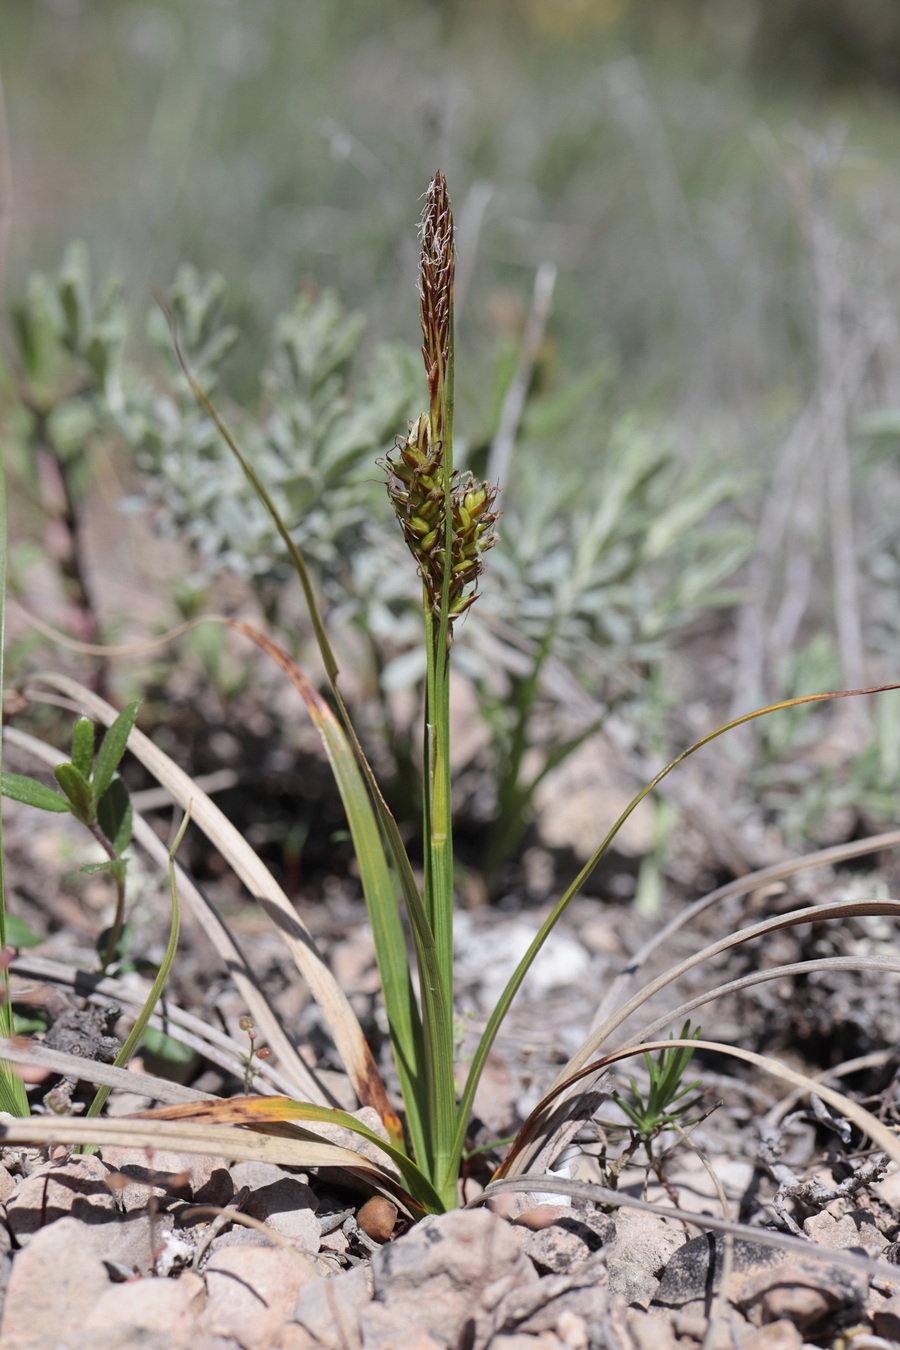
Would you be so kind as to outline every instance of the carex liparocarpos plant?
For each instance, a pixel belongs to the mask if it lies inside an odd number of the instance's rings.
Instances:
[[[306,1167],[339,1166],[391,1194],[411,1219],[459,1204],[458,1184],[476,1090],[503,1019],[545,940],[634,809],[679,762],[727,730],[780,707],[842,695],[814,695],[747,714],[705,736],[674,759],[629,804],[539,927],[504,988],[472,1051],[463,1086],[457,1085],[453,1009],[453,844],[449,750],[449,669],[455,623],[475,600],[485,553],[495,540],[495,489],[454,470],[453,221],[445,181],[438,173],[427,191],[423,216],[420,294],[429,406],[384,460],[389,496],[420,575],[427,668],[423,743],[423,877],[421,886],[343,702],[333,653],[303,556],[254,468],[182,361],[183,371],[203,411],[224,438],[281,537],[304,590],[333,701],[327,701],[287,653],[248,624],[219,619],[254,641],[277,661],[296,687],[321,737],[347,816],[372,929],[402,1111],[393,1104],[358,1020],[295,908],[257,856],[201,788],[136,728],[127,745],[221,852],[279,930],[321,1010],[359,1104],[379,1113],[381,1134],[336,1106],[333,1094],[303,1059],[236,957],[219,916],[206,929],[232,969],[254,1019],[264,1030],[294,1095],[187,1102],[159,1079],[151,1083],[154,1097],[174,1104],[132,1118],[0,1120],[0,1139],[10,1142],[139,1143],[235,1158],[259,1158]],[[643,1051],[707,1048],[696,1040],[653,1041],[661,1025],[722,994],[716,988],[638,1032],[611,1054],[602,1054],[607,1038],[656,991],[682,972],[742,941],[796,924],[874,913],[900,917],[900,901],[880,900],[826,905],[776,916],[715,942],[619,1004],[620,980],[607,990],[597,1027],[571,1059],[520,1131],[496,1176],[510,1178],[552,1157],[577,1095],[615,1060]],[[750,1061],[835,1105],[900,1163],[900,1148],[890,1132],[867,1112],[832,1090],[749,1052],[716,1043],[712,1048]],[[71,678],[51,672],[34,680],[109,726],[116,722],[116,709]],[[135,814],[134,834],[151,857],[160,855],[185,901],[203,915],[204,896],[175,870],[154,832]],[[381,1150],[377,1157],[323,1139],[315,1126],[343,1126]],[[109,1083],[113,1069],[85,1065],[78,1075]],[[60,754],[44,746],[43,761],[58,764]],[[693,913],[722,897],[718,891],[693,907]],[[5,1042],[1,1054],[12,1057],[17,1048]]]
[[[430,397],[429,411],[411,424],[407,438],[399,443],[386,461],[389,495],[422,579],[429,624],[445,625],[449,637],[454,621],[475,601],[485,552],[496,542],[496,487],[453,469],[454,324],[453,301],[455,250],[452,213],[443,175],[437,174],[429,189],[423,221],[420,290],[423,353]]]

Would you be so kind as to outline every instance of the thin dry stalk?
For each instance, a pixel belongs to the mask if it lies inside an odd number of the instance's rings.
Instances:
[[[241,835],[210,799],[198,791],[191,778],[139,731],[132,730],[127,747],[171,793],[174,799],[185,811],[190,807],[192,823],[204,831],[278,929],[302,975],[307,981],[338,1048],[344,1066],[362,1103],[391,1111],[390,1104],[376,1093],[380,1080],[370,1050],[347,997],[322,958],[309,931],[283,891]],[[65,676],[52,673],[35,676],[30,685],[46,685],[72,699],[88,715],[107,727],[116,719],[116,709],[88,689]]]
[[[900,847],[900,829],[830,847],[803,856],[786,860],[738,878],[711,892],[684,908],[667,924],[653,934],[639,949],[609,987],[597,1009],[590,1029],[595,1030],[622,1002],[629,988],[633,986],[641,969],[656,950],[664,948],[677,932],[712,907],[727,900],[746,895],[815,867],[833,867],[855,858]]]
[[[210,1094],[148,1074],[117,1067],[47,1048],[29,1041],[24,1043],[18,1039],[0,1038],[0,1047],[4,1060],[24,1066],[34,1066],[88,1082],[142,1095],[165,1104],[173,1104],[208,1100]]]
[[[634,1209],[642,1212],[688,1224],[703,1232],[709,1231],[722,1233],[804,1257],[812,1256],[858,1274],[883,1280],[890,1269],[882,1262],[842,1249],[828,1248],[766,1228],[741,1224],[640,1199],[631,1195],[592,1183],[551,1176],[536,1171],[529,1174],[505,1178],[490,1183],[481,1194],[467,1203],[467,1209],[486,1204],[504,1192],[557,1194],[592,1205]],[[900,1288],[900,1278],[894,1286]]]
[[[299,1054],[265,996],[247,958],[221,918],[181,867],[176,863],[175,874],[180,899],[186,902],[221,959],[265,1040],[280,1062],[286,1082],[283,1090],[297,1093],[305,1099],[324,1105],[334,1104],[332,1096],[318,1081]],[[169,857],[167,847],[138,812],[133,815],[133,832],[136,840],[164,874],[168,871]],[[67,758],[54,748],[13,728],[4,728],[4,738],[52,767]]]
[[[813,273],[815,278],[821,434],[825,450],[827,496],[835,588],[835,620],[845,685],[862,688],[866,681],[856,546],[854,537],[853,500],[847,433],[850,406],[842,376],[844,338],[842,316],[845,300],[841,250],[828,202],[831,178],[840,158],[842,146],[824,140],[808,149],[812,182],[805,217],[810,242]]]

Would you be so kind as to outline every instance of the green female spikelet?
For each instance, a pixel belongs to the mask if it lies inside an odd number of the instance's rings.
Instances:
[[[496,542],[494,505],[497,488],[487,483],[476,484],[471,474],[461,475],[452,468],[454,226],[445,181],[439,172],[430,185],[423,214],[420,289],[423,354],[429,389],[430,409],[411,425],[407,438],[399,441],[386,461],[388,493],[423,581],[428,609],[438,617],[446,594],[448,624],[461,615],[477,597],[477,580],[483,570],[483,554]],[[450,549],[449,576],[447,566],[447,545]]]

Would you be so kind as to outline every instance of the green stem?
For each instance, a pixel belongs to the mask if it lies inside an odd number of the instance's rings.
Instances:
[[[116,907],[113,922],[110,929],[100,967],[100,973],[104,975],[114,959],[124,925],[125,899],[125,886],[124,877],[115,872],[114,877],[116,888]],[[119,861],[119,856],[99,824],[95,822],[85,822],[90,832],[105,851],[111,861]]]
[[[440,372],[430,411],[432,443],[441,440],[444,501],[444,569],[439,616],[434,615],[427,593],[424,597],[427,663],[424,745],[425,904],[434,939],[441,986],[440,1009],[442,1042],[452,1044],[453,990],[453,850],[449,728],[449,658],[451,635],[449,594],[452,575],[453,515],[452,508],[453,326],[451,309],[447,367]],[[441,1180],[442,1199],[450,1206],[455,1204],[456,1177],[450,1166],[456,1125],[456,1099],[453,1055],[436,1057],[436,1045],[429,1045],[431,1063],[429,1077],[434,1095],[433,1140],[433,1176]]]
[[[551,649],[556,630],[555,622],[544,634],[535,653],[532,667],[525,679],[518,682],[514,701],[516,720],[506,753],[500,746],[502,763],[499,771],[497,814],[489,830],[484,857],[483,873],[489,889],[493,890],[501,869],[509,859],[527,829],[527,812],[536,784],[523,785],[521,781],[523,760],[528,746],[528,732],[530,728],[542,670]]]
[[[191,812],[187,811],[169,852],[169,882],[171,901],[171,915],[170,932],[165,953],[147,999],[140,1011],[130,1032],[114,1061],[114,1066],[124,1068],[137,1048],[156,1005],[164,990],[176,953],[180,930],[180,909],[175,868],[175,857],[190,819]],[[108,1086],[100,1086],[86,1113],[87,1118],[97,1116],[102,1109],[111,1090]],[[93,1146],[82,1150],[86,1153],[94,1152]]]

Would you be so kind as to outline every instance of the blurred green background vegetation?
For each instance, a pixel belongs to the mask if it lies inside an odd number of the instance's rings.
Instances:
[[[900,376],[894,296],[900,293],[900,7],[890,0],[206,0],[0,0],[2,70],[11,154],[12,209],[5,294],[20,297],[35,269],[55,272],[70,240],[85,239],[94,277],[119,274],[131,315],[128,353],[157,387],[172,375],[145,335],[144,316],[184,262],[225,277],[227,318],[240,335],[208,368],[234,406],[267,414],[258,392],[276,314],[303,309],[330,290],[367,321],[358,351],[348,342],[344,377],[365,412],[364,377],[390,341],[417,347],[416,204],[436,167],[447,175],[458,225],[459,451],[482,471],[514,376],[538,268],[552,263],[557,277],[549,318],[530,370],[506,520],[526,522],[496,569],[541,638],[562,623],[555,577],[572,580],[579,535],[565,524],[597,488],[633,504],[619,534],[584,518],[581,592],[569,600],[567,662],[599,702],[582,720],[588,728],[638,684],[660,702],[658,635],[685,628],[695,612],[671,594],[672,560],[646,572],[643,548],[622,543],[670,506],[688,543],[697,534],[697,586],[728,580],[729,552],[701,566],[702,529],[759,531],[760,547],[739,575],[727,652],[712,671],[693,650],[688,695],[738,713],[767,698],[891,675],[900,647],[896,607]],[[839,800],[892,800],[899,719],[886,717]],[[816,739],[799,717],[781,739],[754,734],[758,790],[784,778],[780,767]],[[820,764],[794,783],[801,830],[822,813]],[[639,453],[668,467],[651,492],[625,484]],[[623,657],[612,685],[576,653],[579,645]],[[173,447],[197,438],[189,399],[170,424]],[[173,515],[171,476],[144,457]],[[553,578],[535,540],[545,526],[555,550]],[[126,397],[147,410],[153,401],[132,383]],[[685,693],[672,676],[663,704]],[[315,403],[292,389],[293,410]],[[508,708],[510,689],[490,695]]]
[[[254,366],[255,342],[283,301],[305,282],[335,287],[347,303],[365,309],[372,333],[416,341],[411,206],[438,165],[451,182],[461,235],[463,348],[471,354],[470,396],[488,397],[477,372],[520,323],[535,267],[547,259],[560,267],[552,329],[559,361],[570,368],[608,358],[617,397],[701,398],[739,410],[765,396],[773,415],[798,398],[812,330],[796,205],[763,141],[802,126],[815,135],[839,117],[857,154],[837,185],[852,209],[864,193],[895,186],[900,14],[890,0],[346,0],[208,0],[135,3],[118,0],[2,0],[3,65],[13,157],[15,205],[7,292],[18,293],[29,270],[55,266],[69,238],[87,238],[94,258],[124,276],[133,298],[169,284],[181,260],[224,273],[244,341],[233,359],[246,379]]]

